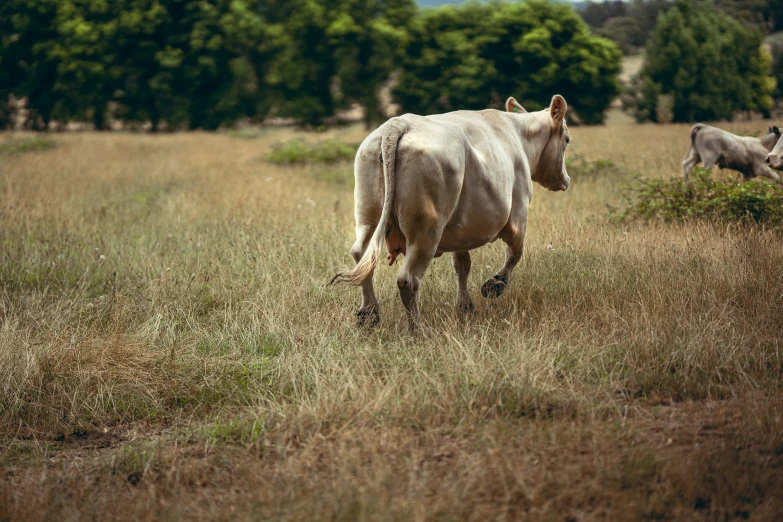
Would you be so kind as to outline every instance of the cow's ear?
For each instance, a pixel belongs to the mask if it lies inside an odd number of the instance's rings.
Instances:
[[[781,136],[781,132],[779,128],[776,126],[772,126],[770,129],[771,132],[778,136]]]
[[[560,95],[555,95],[552,99],[550,106],[550,114],[552,121],[553,127],[558,127],[562,126],[567,110],[567,104],[564,98]]]
[[[525,113],[527,112],[513,97],[509,97],[506,102],[505,106],[507,112]]]

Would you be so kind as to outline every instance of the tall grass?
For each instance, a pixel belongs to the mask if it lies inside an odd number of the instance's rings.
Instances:
[[[778,236],[761,228],[688,222],[615,225],[606,214],[634,169],[648,176],[675,175],[668,158],[677,142],[687,149],[686,127],[574,128],[575,153],[584,159],[571,190],[557,195],[536,186],[524,258],[500,300],[483,301],[477,289],[504,261],[502,244],[475,250],[470,284],[478,309],[469,319],[456,310],[453,273],[448,258],[435,259],[422,284],[421,310],[432,336],[408,336],[392,267],[375,271],[383,321],[376,331],[355,330],[356,292],[325,287],[335,268],[348,263],[353,230],[351,184],[313,178],[311,166],[282,167],[258,160],[288,138],[284,131],[249,140],[205,134],[159,136],[64,134],[55,149],[10,156],[0,176],[0,463],[13,473],[0,476],[0,512],[17,519],[54,517],[320,519],[547,519],[584,513],[616,519],[719,517],[744,510],[759,515],[781,513],[775,498],[783,423],[780,412],[783,252]],[[628,161],[628,136],[644,138],[652,162]],[[361,128],[321,137],[347,143],[361,142]]]

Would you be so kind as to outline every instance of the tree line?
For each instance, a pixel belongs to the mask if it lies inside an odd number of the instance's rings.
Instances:
[[[594,32],[613,41],[627,54],[633,54],[644,48],[653,35],[659,16],[665,14],[675,4],[674,0],[607,0],[603,2],[588,1],[578,12]],[[783,0],[713,0],[712,5],[720,13],[727,15],[747,28],[766,34],[783,30]]]
[[[0,128],[10,125],[19,101],[24,99],[28,128],[44,129],[74,121],[91,122],[97,130],[107,128],[111,121],[151,125],[151,129],[215,129],[245,119],[258,122],[270,117],[286,117],[317,127],[356,103],[363,107],[367,124],[383,119],[378,93],[384,85],[393,85],[392,97],[403,111],[424,114],[460,109],[500,108],[506,96],[513,95],[531,110],[542,109],[554,93],[565,95],[571,121],[600,124],[610,103],[622,93],[618,79],[626,35],[633,33],[632,48],[646,48],[646,64],[631,88],[624,93],[625,106],[640,120],[683,121],[722,119],[750,109],[768,114],[779,91],[772,73],[772,64],[783,65],[783,58],[772,59],[761,46],[762,34],[779,26],[776,0],[726,0],[697,2],[658,0],[588,4],[580,15],[568,4],[544,0],[475,2],[432,9],[419,8],[413,0],[5,0],[0,3]],[[750,4],[767,6],[753,16],[738,16]]]
[[[425,113],[457,108],[485,108],[512,94],[539,109],[556,91],[565,94],[583,121],[599,122],[617,90],[621,56],[612,43],[594,35],[570,6],[539,0],[523,3],[474,4],[420,10],[413,0],[5,0],[0,3],[0,125],[8,125],[13,107],[8,99],[25,99],[30,128],[48,128],[56,122],[89,121],[98,129],[107,128],[109,121],[148,122],[153,127],[214,129],[245,118],[258,121],[271,116],[292,118],[315,126],[356,102],[364,107],[368,123],[380,119],[378,92],[393,72],[400,71],[394,96],[404,110]]]
[[[671,7],[659,15],[645,52],[645,62],[639,75],[625,95],[625,105],[639,121],[678,122],[709,121],[730,119],[739,113],[752,111],[770,117],[778,91],[776,79],[773,75],[773,58],[762,43],[764,34],[755,23],[726,11],[725,6],[709,1],[676,0]]]

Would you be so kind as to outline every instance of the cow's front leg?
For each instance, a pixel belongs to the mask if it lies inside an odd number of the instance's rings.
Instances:
[[[509,282],[511,273],[522,258],[526,225],[526,217],[527,213],[526,210],[516,226],[507,227],[507,230],[501,234],[501,239],[507,244],[506,259],[504,264],[500,271],[485,283],[482,287],[481,291],[484,298],[494,298],[498,297],[502,294]]]
[[[371,275],[362,285],[362,300],[360,308],[356,311],[357,323],[359,327],[376,327],[380,322],[380,314],[378,301],[374,293],[373,282],[373,278]],[[362,225],[357,225],[356,230],[356,241],[352,247],[351,254],[355,262],[358,263],[362,257],[368,245],[375,228],[374,226]]]
[[[756,162],[753,167],[754,173],[757,176],[763,176],[778,182],[781,180],[779,174],[766,165],[760,162]]]
[[[452,252],[452,264],[457,280],[457,308],[463,312],[470,313],[474,311],[474,307],[468,287],[468,277],[471,266],[471,258],[468,251]]]

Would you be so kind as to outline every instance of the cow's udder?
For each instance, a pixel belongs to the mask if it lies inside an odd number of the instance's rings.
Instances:
[[[399,227],[394,223],[386,234],[386,242],[389,253],[388,259],[390,266],[394,264],[398,255],[405,255],[406,239]]]

